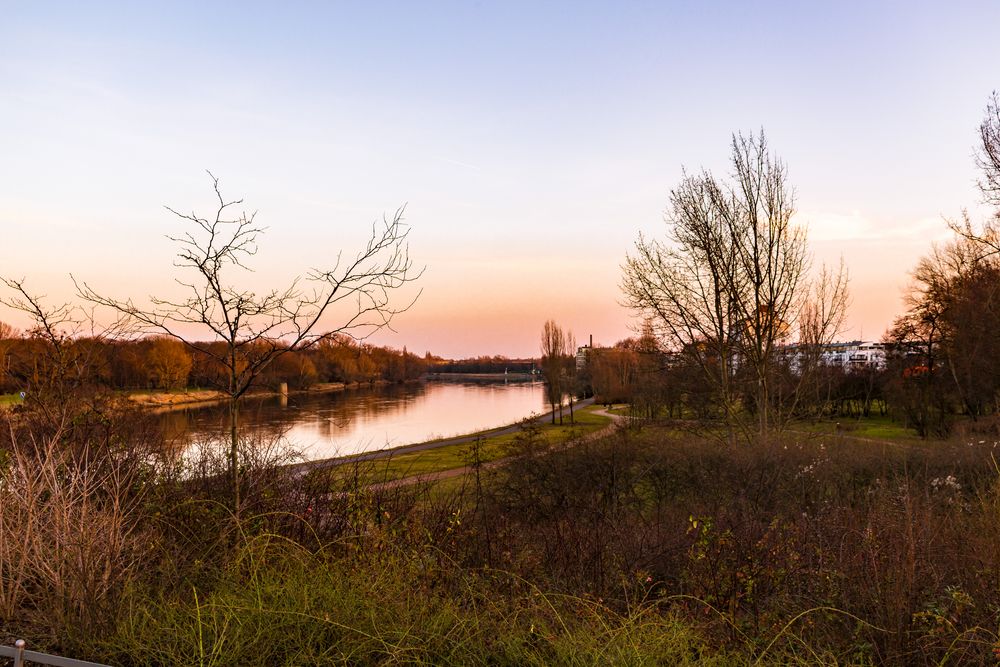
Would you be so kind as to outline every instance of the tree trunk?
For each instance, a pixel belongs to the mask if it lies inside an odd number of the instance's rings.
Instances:
[[[240,514],[240,479],[238,463],[238,421],[239,413],[238,398],[231,396],[229,401],[230,423],[230,443],[229,462],[231,477],[233,488],[234,514],[238,521]]]
[[[758,391],[759,433],[760,443],[766,442],[768,434],[769,422],[768,416],[769,406],[769,391],[768,382],[762,373],[759,378]]]

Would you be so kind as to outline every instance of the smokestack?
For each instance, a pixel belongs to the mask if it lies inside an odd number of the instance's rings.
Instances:
[[[589,347],[592,348],[593,348],[593,338],[592,334],[590,334],[589,339]]]

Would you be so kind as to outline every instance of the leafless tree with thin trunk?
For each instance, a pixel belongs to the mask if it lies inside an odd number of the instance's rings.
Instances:
[[[776,362],[777,345],[789,341],[791,327],[801,305],[802,287],[808,267],[806,228],[792,224],[794,212],[793,192],[787,183],[787,166],[769,152],[763,132],[758,137],[738,135],[733,139],[733,162],[736,185],[730,187],[726,199],[730,206],[720,205],[734,240],[732,244],[737,258],[736,284],[731,291],[744,294],[744,298],[734,300],[741,317],[740,347],[741,360],[753,369],[756,381],[756,405],[760,437],[765,438],[770,426],[772,370]]]
[[[573,391],[567,366],[570,355],[575,346],[575,340],[571,332],[564,332],[553,320],[549,320],[544,323],[541,338],[541,345],[542,357],[541,362],[542,372],[545,379],[548,401],[552,409],[552,423],[555,423],[557,408],[559,413],[559,423],[563,421],[562,400],[567,391]]]
[[[575,354],[577,350],[577,345],[575,337],[572,331],[567,330],[564,335],[564,347],[565,351],[563,376],[564,392],[568,400],[569,415],[571,424],[575,424],[574,409],[574,403],[578,380]]]
[[[842,332],[850,300],[847,269],[842,258],[836,271],[823,264],[815,279],[809,286],[799,317],[799,331],[794,362],[798,376],[797,392],[792,404],[792,411],[804,400],[811,401],[814,407],[822,406],[830,397],[822,398],[819,379],[823,370],[822,354],[825,347],[834,341]]]
[[[350,259],[339,253],[333,267],[310,270],[305,277],[292,280],[286,287],[259,294],[237,285],[233,275],[249,269],[245,263],[258,252],[258,238],[265,229],[256,222],[256,214],[235,213],[244,200],[226,200],[220,191],[218,179],[209,172],[217,202],[215,213],[206,217],[167,209],[190,225],[190,229],[170,239],[179,245],[175,265],[182,273],[176,280],[187,295],[176,299],[149,297],[150,306],[106,296],[85,283],[77,283],[79,295],[91,303],[109,308],[136,323],[144,333],[163,335],[179,340],[196,353],[208,357],[223,370],[224,384],[219,387],[226,395],[229,408],[229,465],[232,479],[234,510],[238,517],[240,504],[239,435],[239,400],[250,389],[261,372],[279,356],[295,350],[301,350],[344,333],[360,339],[390,325],[392,318],[412,305],[412,300],[401,306],[393,305],[398,291],[418,277],[408,253],[408,228],[403,222],[403,208],[373,225],[366,245]],[[201,333],[193,336],[192,326]]]

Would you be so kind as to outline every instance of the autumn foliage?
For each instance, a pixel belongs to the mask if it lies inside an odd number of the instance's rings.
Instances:
[[[136,340],[120,341],[84,337],[67,340],[65,346],[67,369],[77,384],[116,390],[175,390],[190,387],[214,387],[224,379],[224,369],[208,355],[198,353],[180,341],[160,336],[155,336]],[[318,383],[368,383],[380,381],[397,382],[415,379],[424,373],[434,358],[427,355],[420,357],[409,352],[357,342],[345,335],[322,341],[306,351],[293,351],[282,355],[262,373],[258,386],[275,389],[283,382],[293,389],[304,389]],[[0,394],[36,390],[51,374],[51,343],[39,337],[25,337],[6,325],[0,329],[0,365],[5,372],[0,373]],[[225,343],[201,343],[204,348],[222,347]]]

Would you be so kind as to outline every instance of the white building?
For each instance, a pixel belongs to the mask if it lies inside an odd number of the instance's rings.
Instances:
[[[820,362],[826,365],[845,368],[843,369],[870,368],[881,369],[885,367],[886,355],[885,344],[869,341],[851,341],[849,342],[837,342],[823,345],[820,354]],[[790,355],[790,361],[793,369],[798,369],[800,349],[796,344],[784,348],[786,354]]]
[[[841,366],[846,369],[853,368],[874,367],[878,369],[884,368],[886,357],[885,344],[869,341],[852,341],[843,343],[833,343],[825,345],[820,359],[829,366]]]

